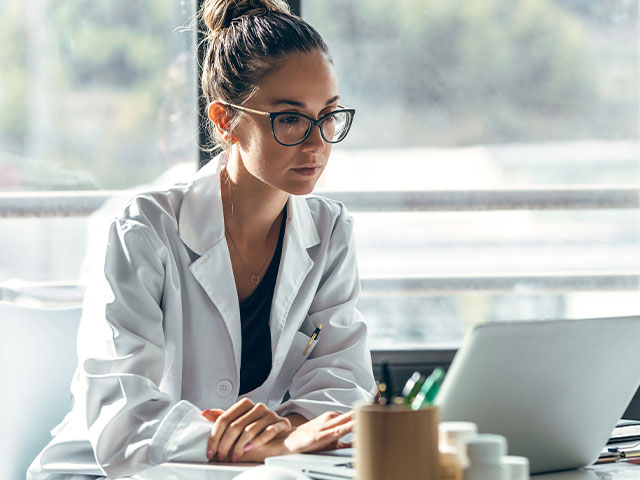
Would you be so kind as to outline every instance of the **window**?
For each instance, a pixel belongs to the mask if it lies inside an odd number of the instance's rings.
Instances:
[[[373,348],[456,347],[468,326],[483,321],[635,314],[640,300],[640,247],[639,39],[637,2],[595,0],[402,0],[392,3],[380,0],[300,1],[301,14],[322,33],[332,52],[345,104],[358,109],[350,136],[336,148],[318,191],[344,201],[355,216],[363,291],[360,307],[368,319]],[[99,212],[86,217],[106,199],[145,184],[183,179],[196,169],[198,155],[196,33],[188,28],[197,9],[195,2],[150,0],[116,1],[0,1],[0,58],[5,66],[0,77],[0,218],[0,300],[27,294],[45,301],[76,303],[81,289],[67,288],[83,281],[82,258],[101,236]]]
[[[638,31],[637,2],[558,0],[455,0],[349,1],[302,2],[302,15],[323,34],[333,53],[344,103],[358,108],[350,137],[335,149],[321,188],[341,195],[367,212],[355,212],[363,293],[361,307],[369,321],[373,345],[380,348],[455,345],[469,326],[483,321],[635,314],[640,303],[640,219],[638,193],[640,185]]]
[[[180,28],[189,24],[196,10],[192,2],[151,0],[115,1],[70,0],[63,2],[51,0],[4,0],[0,4],[0,61],[3,66],[0,78],[0,192],[4,192],[0,225],[0,280],[6,288],[19,280],[75,283],[78,278],[86,242],[94,237],[93,224],[77,213],[85,215],[116,191],[154,182],[161,176],[168,180],[184,177],[197,168],[197,93],[195,51],[195,31]],[[85,191],[96,200],[81,208],[87,197],[68,197],[67,191]],[[10,192],[20,192],[29,197],[29,202]],[[56,192],[37,196],[36,191]],[[49,218],[34,218],[30,215],[45,215]]]

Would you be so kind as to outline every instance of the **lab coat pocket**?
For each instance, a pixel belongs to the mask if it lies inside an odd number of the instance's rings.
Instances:
[[[317,342],[313,342],[304,356],[302,353],[309,342],[310,337],[301,331],[297,331],[287,352],[277,374],[277,379],[271,392],[269,401],[278,406],[283,400],[283,397],[289,398],[287,392],[291,387],[293,379],[308,358],[308,356]]]
[[[305,359],[308,358],[311,353],[317,344],[318,339],[317,335],[312,342],[311,337],[300,331],[295,334],[290,351],[288,357],[293,352],[295,357],[296,354]]]
[[[311,337],[300,331],[296,331],[295,335],[290,348],[287,354],[281,370],[281,378],[285,379],[288,384],[293,377],[307,359],[317,344],[317,339],[309,344]],[[308,344],[309,347],[304,354],[304,352]]]

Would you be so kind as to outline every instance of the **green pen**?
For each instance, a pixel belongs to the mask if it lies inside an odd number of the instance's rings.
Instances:
[[[417,371],[412,374],[412,375],[407,381],[402,391],[402,394],[404,398],[404,403],[407,405],[411,405],[411,404],[420,390],[426,379],[426,377]]]
[[[444,377],[444,369],[437,367],[439,368],[434,369],[430,376],[426,379],[419,392],[411,404],[411,408],[415,411],[428,406],[431,406],[439,390],[442,381]]]

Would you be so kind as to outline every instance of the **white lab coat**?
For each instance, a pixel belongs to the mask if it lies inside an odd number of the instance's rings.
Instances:
[[[222,155],[200,170],[191,183],[136,196],[111,224],[103,271],[87,288],[78,339],[79,366],[72,382],[73,409],[53,432],[55,436],[31,465],[28,479],[53,478],[62,472],[114,477],[131,474],[152,465],[170,461],[206,461],[206,443],[212,425],[200,415],[203,408],[230,408],[238,399],[241,353],[241,329],[239,307],[224,228],[219,175],[226,158]],[[298,413],[309,419],[329,410],[348,411],[356,400],[370,399],[374,384],[365,324],[356,308],[360,288],[352,232],[352,220],[342,204],[322,197],[289,197],[282,256],[271,311],[272,369],[264,384],[243,396],[263,403],[281,415]],[[319,323],[323,331],[305,356],[302,352]],[[281,402],[288,390],[291,399]]]

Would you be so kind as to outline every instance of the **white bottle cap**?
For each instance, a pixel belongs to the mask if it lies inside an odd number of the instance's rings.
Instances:
[[[507,442],[504,436],[492,434],[480,434],[466,441],[466,448],[468,457],[473,464],[494,463],[500,463],[501,457],[505,456],[507,451]]]
[[[441,422],[438,427],[439,435],[439,443],[442,445],[448,445],[460,449],[461,453],[465,451],[465,441],[477,435],[477,427],[475,423],[469,422]]]
[[[501,461],[508,471],[508,478],[511,480],[529,480],[530,476],[529,467],[529,463],[528,458],[520,456],[503,456]]]

